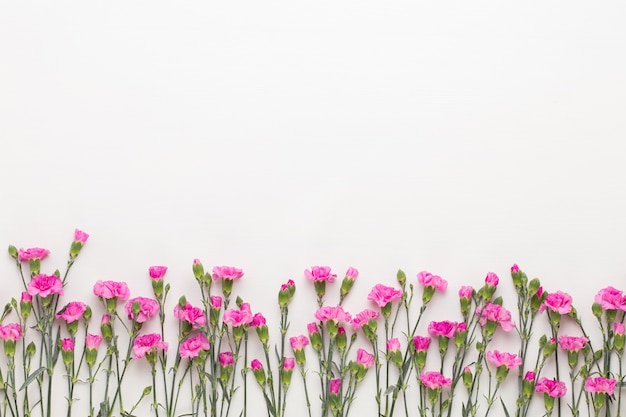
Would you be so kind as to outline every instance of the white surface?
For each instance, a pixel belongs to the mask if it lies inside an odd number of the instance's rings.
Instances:
[[[198,256],[207,265],[237,265],[247,272],[239,293],[267,316],[275,315],[274,300],[279,283],[295,278],[302,309],[291,328],[303,330],[314,310],[313,289],[301,273],[310,265],[327,264],[340,274],[350,265],[362,272],[347,307],[356,312],[365,305],[365,294],[377,282],[392,284],[399,266],[412,278],[424,268],[451,281],[446,300],[456,305],[456,291],[461,284],[479,285],[487,271],[496,271],[509,291],[508,269],[515,261],[532,276],[541,276],[546,289],[570,291],[579,310],[588,315],[592,295],[606,284],[625,289],[626,213],[624,149],[626,98],[626,8],[623,3],[584,4],[535,2],[522,4],[446,2],[234,2],[218,5],[198,3],[3,3],[0,7],[0,192],[3,197],[0,242],[20,247],[43,246],[54,251],[46,267],[62,266],[74,226],[92,235],[73,273],[68,297],[86,299],[96,279],[128,280],[134,295],[149,295],[148,265],[168,264],[174,299],[195,289],[190,263]],[[0,262],[3,281],[19,290],[19,281],[8,256]]]

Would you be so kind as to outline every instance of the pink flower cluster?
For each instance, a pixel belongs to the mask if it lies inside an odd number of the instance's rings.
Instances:
[[[202,309],[193,306],[187,302],[182,308],[178,303],[174,309],[174,316],[182,321],[188,322],[194,329],[202,327],[206,325],[206,317]],[[221,298],[217,297],[220,301],[220,307],[221,305]]]
[[[133,320],[133,317],[137,323],[143,323],[147,321],[158,313],[160,308],[158,302],[153,299],[142,297],[136,297],[127,301],[125,305],[125,310],[127,314],[129,320]],[[136,315],[133,311],[133,307],[136,302],[139,306],[139,311]]]
[[[539,308],[539,312],[543,312],[546,308],[552,311],[562,315],[569,314],[572,310],[572,297],[568,294],[561,291],[556,291],[556,292],[548,294],[543,304]]]
[[[55,275],[38,274],[34,276],[28,285],[27,291],[32,297],[37,295],[43,298],[47,297],[50,295],[56,294],[63,295],[63,287],[61,279]]]

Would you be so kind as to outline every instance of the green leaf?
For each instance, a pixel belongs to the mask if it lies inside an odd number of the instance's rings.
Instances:
[[[40,367],[39,369],[35,370],[32,374],[27,377],[23,384],[20,388],[19,391],[23,390],[40,375],[47,369],[44,367]]]
[[[501,397],[500,400],[502,404],[506,417],[510,417],[510,415],[504,402]]]

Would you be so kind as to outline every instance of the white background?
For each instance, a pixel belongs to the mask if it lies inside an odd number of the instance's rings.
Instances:
[[[303,279],[302,270],[313,265],[330,265],[340,275],[351,265],[362,273],[347,306],[354,313],[368,305],[364,296],[375,283],[393,284],[397,268],[403,268],[414,283],[416,273],[425,268],[451,281],[449,292],[438,301],[442,312],[456,304],[456,290],[463,284],[479,286],[488,270],[500,274],[504,295],[510,290],[508,268],[516,262],[531,276],[540,276],[548,292],[560,289],[571,293],[579,311],[588,316],[593,294],[608,284],[625,289],[626,212],[624,142],[626,131],[626,7],[623,3],[509,2],[241,2],[215,4],[184,2],[157,4],[150,2],[98,3],[86,2],[0,4],[0,245],[41,246],[54,251],[43,270],[62,267],[75,226],[92,234],[71,278],[68,296],[96,304],[90,288],[97,279],[127,280],[134,295],[149,295],[148,265],[169,265],[168,279],[174,287],[171,306],[179,295],[194,293],[191,260],[199,257],[205,265],[236,265],[247,273],[235,290],[275,321],[275,295],[280,283],[292,278],[298,283],[299,316],[293,321],[293,334],[303,332],[315,306],[312,286]],[[22,289],[9,256],[0,261],[5,303]],[[514,299],[504,302],[514,310]]]

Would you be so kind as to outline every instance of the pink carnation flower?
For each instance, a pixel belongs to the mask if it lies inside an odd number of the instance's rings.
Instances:
[[[558,342],[561,349],[571,352],[577,352],[584,348],[585,344],[589,341],[586,337],[582,337],[568,336],[565,335],[558,337]]]
[[[199,356],[201,351],[207,351],[210,349],[210,345],[206,335],[203,333],[198,333],[193,336],[188,338],[181,343],[180,348],[180,358],[193,358]]]
[[[494,322],[498,323],[503,330],[508,332],[514,329],[515,327],[511,320],[511,313],[500,305],[492,303],[488,303],[484,308],[478,308],[476,313],[480,315],[479,322],[481,326],[486,326],[487,321]]]
[[[187,302],[184,307],[180,307],[178,303],[174,309],[174,316],[180,320],[188,322],[194,329],[202,327],[206,325],[206,317],[202,309],[193,306]]]
[[[53,294],[63,295],[63,287],[61,279],[55,275],[50,275],[40,274],[34,276],[28,285],[27,292],[32,296],[38,295],[43,298]]]
[[[251,368],[256,371],[262,370],[263,369],[263,365],[262,364],[258,359],[255,359],[251,361]]]
[[[585,382],[585,391],[591,393],[605,393],[609,395],[613,394],[615,390],[617,382],[615,379],[606,378],[602,377],[588,377]]]
[[[234,358],[232,352],[226,352],[221,352],[219,355],[219,360],[220,364],[222,367],[234,365]]]
[[[75,345],[74,340],[70,338],[65,338],[61,340],[61,349],[66,352],[69,351],[73,351],[75,347]]]
[[[330,394],[337,395],[339,394],[341,387],[341,379],[337,378],[335,378],[330,380],[329,388]]]
[[[149,267],[149,274],[152,280],[159,280],[163,278],[167,270],[167,266],[153,266]]]
[[[626,328],[624,324],[623,323],[615,322],[613,324],[613,330],[616,336],[617,335],[621,335],[625,334]]]
[[[622,291],[619,290],[611,286],[602,289],[598,292],[594,298],[594,302],[599,303],[603,310],[626,310],[626,297],[624,297]]]
[[[6,325],[0,325],[0,339],[7,341],[15,341],[20,340],[23,336],[22,326],[17,323],[11,323]]]
[[[422,384],[428,388],[433,390],[437,390],[446,387],[450,387],[452,382],[450,378],[446,378],[438,372],[434,371],[428,371],[420,374],[420,380]]]
[[[459,296],[460,298],[471,299],[473,295],[474,291],[473,287],[469,286],[462,286],[459,291]]]
[[[318,328],[317,323],[313,322],[307,324],[307,328],[308,332],[311,336],[311,334],[319,333],[319,329]]]
[[[160,349],[161,350],[168,351],[168,343],[161,340],[161,335],[154,333],[143,335],[137,337],[134,342],[132,347],[133,355],[135,359],[145,358],[146,354],[155,352]]]
[[[435,336],[442,336],[448,338],[454,338],[457,330],[457,323],[449,321],[442,321],[438,322],[433,320],[428,327],[428,331],[430,335]]]
[[[218,296],[211,296],[210,299],[212,308],[217,310],[221,309],[222,305],[222,297]]]
[[[498,276],[494,273],[493,272],[489,272],[486,277],[485,279],[485,283],[490,286],[497,287],[499,280]]]
[[[250,325],[253,321],[254,316],[252,314],[250,308],[249,303],[242,303],[239,309],[231,309],[225,310],[223,320],[224,323],[231,324],[231,326],[236,327],[247,325]]]
[[[325,306],[318,309],[315,313],[315,318],[320,321],[327,322],[325,321],[331,320],[337,323],[340,322],[351,322],[351,317],[349,313],[345,312],[341,306],[332,307],[330,306]]]
[[[131,320],[135,319],[137,323],[143,323],[147,321],[158,313],[160,308],[157,301],[149,298],[141,297],[136,297],[129,300],[125,305],[125,310],[128,316],[128,319]],[[138,313],[135,317],[133,310],[133,305],[136,301],[138,303],[140,308]]]
[[[386,345],[386,347],[388,352],[392,352],[399,351],[401,348],[400,342],[398,338],[394,338],[387,340]]]
[[[506,366],[510,371],[510,369],[521,365],[522,359],[515,354],[505,352],[501,352],[497,350],[488,351],[486,355],[488,360],[493,364],[498,367],[502,366]]]
[[[564,382],[554,379],[550,379],[543,377],[538,380],[536,384],[535,391],[538,393],[543,393],[547,394],[551,397],[556,398],[565,396],[566,392],[567,392],[566,385]]]
[[[356,280],[358,276],[359,273],[357,269],[352,267],[349,267],[345,274],[346,277],[352,279],[352,280]]]
[[[568,294],[560,291],[556,291],[556,292],[548,294],[543,304],[539,308],[539,312],[543,312],[547,308],[552,311],[558,313],[562,315],[570,313],[572,310],[572,297]]]
[[[418,282],[424,286],[429,286],[434,288],[438,291],[443,292],[447,289],[448,284],[446,280],[442,279],[440,276],[434,275],[427,271],[420,271],[417,275]]]
[[[86,304],[78,301],[74,301],[69,303],[60,311],[54,317],[62,319],[68,323],[71,323],[80,319],[83,315],[86,310]]]
[[[36,248],[32,248],[26,249],[20,248],[18,251],[18,260],[21,262],[27,262],[31,260],[43,260],[50,252],[49,250],[35,247]]]
[[[397,290],[397,289],[380,284],[376,284],[368,295],[367,299],[373,301],[380,307],[385,307],[389,303],[396,300],[401,299],[403,294],[402,290]]]
[[[294,336],[289,339],[291,346],[294,351],[304,349],[309,343],[309,341],[307,337],[303,335],[298,335],[300,336]]]
[[[286,370],[293,370],[295,366],[295,358],[291,357],[285,357],[283,363],[283,369]]]
[[[351,321],[354,330],[356,331],[371,320],[376,319],[380,316],[380,313],[370,309],[366,309],[361,312],[357,314]]]
[[[512,273],[516,273],[520,271],[520,270],[517,264],[513,264],[511,267],[511,271]]]
[[[357,363],[362,366],[366,368],[370,368],[370,367],[374,366],[374,355],[369,353],[363,349],[358,349],[357,352]]]
[[[79,242],[84,245],[89,237],[89,234],[85,233],[85,232],[78,229],[75,229],[74,236],[74,241]]]
[[[261,314],[263,313],[255,313],[252,319],[251,326],[252,327],[256,327],[266,325],[266,318]]]
[[[219,279],[226,280],[231,280],[240,279],[244,274],[241,269],[230,266],[215,266],[213,269],[212,278],[215,280]]]
[[[125,282],[109,281],[104,281],[98,280],[94,286],[93,291],[95,295],[103,299],[111,299],[116,298],[122,300],[126,300],[130,297],[130,292],[128,286]]]
[[[103,339],[100,335],[92,334],[88,333],[86,336],[85,341],[85,347],[88,349],[93,349],[97,350],[99,347]]]
[[[331,283],[335,281],[336,275],[331,272],[331,268],[327,266],[313,266],[310,270],[306,269],[304,272],[305,277],[310,280],[315,281],[325,281]]]
[[[431,340],[429,337],[418,336],[414,336],[413,341],[414,346],[416,351],[426,351],[428,348],[430,344]]]

